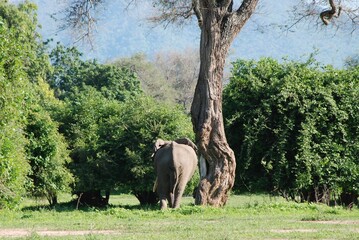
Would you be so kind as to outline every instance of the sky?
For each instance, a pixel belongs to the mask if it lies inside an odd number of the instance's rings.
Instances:
[[[227,62],[234,61],[239,58],[250,59],[258,59],[264,57],[271,57],[279,60],[286,58],[293,60],[306,60],[312,52],[317,51],[316,59],[321,63],[333,65],[338,68],[342,68],[346,58],[359,53],[359,30],[353,33],[337,30],[335,26],[317,27],[316,22],[308,22],[300,24],[288,31],[284,31],[274,26],[288,22],[291,8],[299,0],[287,0],[283,1],[261,0],[256,12],[246,24],[237,37],[232,45]],[[165,28],[161,26],[153,26],[146,19],[155,13],[150,0],[135,7],[126,8],[128,0],[107,0],[101,9],[94,39],[93,50],[89,45],[83,44],[77,45],[87,59],[97,58],[101,63],[124,57],[129,57],[139,52],[144,53],[150,58],[159,52],[174,51],[183,51],[187,49],[198,49],[200,35],[200,31],[194,19],[187,25],[181,27],[170,25]],[[58,31],[60,24],[50,16],[64,7],[65,0],[33,0],[38,6],[38,19],[43,28],[39,30],[44,39],[52,38],[55,42],[59,41],[68,46],[74,44],[69,31]],[[18,2],[17,0],[11,2]]]

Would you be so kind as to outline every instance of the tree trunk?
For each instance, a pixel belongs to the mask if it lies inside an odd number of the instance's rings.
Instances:
[[[198,6],[201,21],[199,21],[201,28],[200,59],[201,60],[200,71],[191,110],[192,119],[197,143],[201,157],[204,161],[199,161],[205,165],[200,166],[201,172],[201,180],[197,191],[196,200],[196,204],[216,206],[218,207],[226,204],[229,193],[234,184],[236,163],[234,153],[228,144],[225,136],[222,112],[222,83],[225,60],[230,46],[233,40],[245,23],[255,8],[257,0],[247,1],[243,1],[242,5],[236,12],[232,12],[232,5],[228,5],[217,6],[211,5],[210,1],[199,1]]]

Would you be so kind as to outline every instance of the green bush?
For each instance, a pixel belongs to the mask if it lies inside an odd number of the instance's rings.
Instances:
[[[51,87],[59,98],[63,99],[69,95],[74,88],[81,89],[83,85],[94,87],[104,95],[107,99],[115,99],[121,101],[125,100],[132,95],[141,93],[140,83],[133,72],[126,68],[117,67],[112,65],[100,64],[95,60],[83,61],[81,58],[82,54],[75,48],[67,48],[58,43],[55,48],[51,51],[50,56],[54,70],[49,75],[47,80]]]
[[[108,203],[109,191],[116,189],[127,192],[131,192],[137,196],[141,203],[156,202],[155,194],[151,192],[155,177],[153,164],[151,158],[153,144],[157,137],[170,140],[182,137],[193,137],[192,126],[188,116],[183,113],[183,109],[160,102],[143,95],[138,80],[132,72],[125,68],[99,64],[95,61],[81,61],[81,54],[74,48],[65,48],[58,44],[51,54],[51,59],[54,69],[48,80],[59,99],[64,99],[66,106],[58,109],[56,117],[60,122],[60,132],[64,134],[69,144],[72,161],[69,166],[75,178],[73,192],[77,194],[83,202],[94,205],[104,205]],[[102,191],[106,191],[106,198],[102,198]]]
[[[33,196],[40,197],[46,197],[51,205],[57,204],[57,197],[59,192],[69,191],[69,185],[72,181],[72,176],[66,167],[70,160],[66,142],[63,136],[59,134],[57,130],[58,126],[50,117],[48,113],[40,108],[38,108],[29,113],[25,130],[27,134],[26,154],[30,164],[31,168],[28,176],[31,181],[31,185],[28,186],[28,190]]]
[[[60,128],[67,138],[70,145],[72,161],[70,167],[75,177],[74,193],[80,194],[87,193],[95,194],[100,200],[89,204],[106,204],[101,198],[99,193],[103,190],[107,191],[117,189],[127,193],[131,192],[137,196],[141,203],[148,203],[155,200],[152,189],[155,178],[153,163],[151,157],[154,142],[157,138],[170,139],[176,139],[184,136],[193,137],[191,124],[188,116],[184,114],[182,109],[158,103],[149,97],[142,96],[134,97],[130,101],[122,102],[106,99],[102,94],[92,87],[86,87],[80,92],[74,92],[67,100],[67,106],[62,114],[62,124]]]
[[[103,140],[99,134],[101,122],[104,117],[104,112],[111,106],[110,101],[105,98],[102,94],[92,87],[87,86],[80,91],[74,91],[66,100],[66,104],[59,116],[60,126],[60,130],[65,136],[70,148],[72,161],[69,166],[75,178],[75,183],[72,190],[76,193],[88,192],[95,190],[108,189],[113,187],[115,177],[113,174],[117,167],[112,163],[103,158],[99,149],[99,145]]]
[[[101,147],[103,152],[108,154],[108,158],[116,162],[119,166],[118,173],[120,186],[124,190],[131,191],[139,199],[141,203],[147,203],[155,200],[148,199],[146,196],[152,196],[152,190],[155,177],[153,162],[151,158],[154,143],[157,138],[172,140],[183,137],[193,138],[193,132],[191,123],[189,117],[183,113],[183,109],[178,107],[160,103],[149,97],[139,97],[125,102],[121,109],[114,116],[115,111],[111,111],[110,117],[106,118],[106,122],[101,124],[102,128],[101,134],[104,136],[101,138],[106,140],[101,143]],[[190,184],[192,190],[186,191],[193,191],[194,184]]]
[[[24,148],[26,140],[22,130],[25,124],[27,105],[27,100],[31,89],[27,71],[29,68],[29,62],[35,61],[36,57],[34,54],[36,47],[36,34],[34,30],[36,27],[36,21],[34,18],[34,6],[30,4],[23,4],[17,7],[3,1],[0,4],[0,107],[0,208],[7,207],[15,207],[25,192],[26,176],[29,166],[26,160]]]
[[[50,109],[59,106],[44,80],[46,73],[51,70],[48,56],[45,52],[45,48],[37,31],[36,6],[26,1],[18,6],[2,1],[0,5],[0,126],[0,207],[15,207],[26,191],[37,196],[46,196],[53,201],[59,191],[67,187],[70,176],[65,167],[66,162],[69,158],[66,149],[66,145],[57,131],[57,125],[50,115]]]
[[[224,111],[226,122],[226,130],[229,142],[234,149],[238,161],[237,170],[236,188],[240,190],[256,191],[261,190],[278,192],[287,198],[293,199],[328,202],[332,199],[345,202],[344,198],[350,196],[354,202],[359,193],[359,161],[358,156],[359,144],[359,69],[355,68],[348,70],[336,70],[329,67],[320,68],[310,60],[306,63],[288,62],[281,64],[271,59],[263,59],[257,62],[240,60],[234,63],[231,80],[224,92]]]

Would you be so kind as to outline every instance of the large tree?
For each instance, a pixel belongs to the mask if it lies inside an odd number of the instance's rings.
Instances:
[[[155,21],[168,23],[175,22],[182,22],[192,16],[196,16],[201,30],[200,53],[200,71],[191,110],[192,120],[201,159],[201,180],[198,190],[196,200],[196,204],[208,204],[214,206],[222,206],[227,202],[228,194],[233,185],[236,165],[234,154],[227,142],[224,131],[222,112],[222,79],[226,56],[233,41],[247,21],[254,12],[259,0],[244,0],[240,1],[226,0],[153,0],[153,6],[160,10],[160,15],[151,19]],[[350,11],[356,7],[355,1],[346,8],[339,7],[333,0],[297,1],[303,5],[301,9],[306,9],[300,13],[297,8],[295,16],[299,17],[298,21],[317,14],[326,25],[339,15],[339,11],[346,12],[347,19],[354,24],[354,29],[358,24],[356,16],[358,10]],[[85,37],[89,26],[95,22],[92,14],[94,8],[105,0],[73,0],[65,18],[72,27],[82,29]],[[328,6],[328,10],[321,8],[325,2]],[[131,0],[131,3],[137,1]]]
[[[244,0],[237,10],[232,10],[233,1],[193,1],[194,11],[196,14],[201,31],[200,52],[200,71],[191,110],[192,120],[198,146],[201,157],[201,180],[196,197],[196,204],[207,204],[215,206],[223,206],[227,201],[228,193],[233,186],[234,182],[236,163],[233,151],[229,146],[225,137],[222,113],[222,82],[225,60],[231,44],[236,36],[255,10],[258,0]]]

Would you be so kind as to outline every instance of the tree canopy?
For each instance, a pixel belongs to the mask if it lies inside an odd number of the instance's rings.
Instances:
[[[69,159],[66,148],[66,144],[57,130],[57,124],[51,117],[49,113],[51,106],[55,106],[57,102],[45,82],[46,73],[51,70],[47,56],[44,52],[44,47],[41,42],[41,38],[36,31],[36,6],[28,2],[15,6],[1,1],[0,6],[0,34],[1,38],[0,51],[0,160],[0,207],[14,207],[22,197],[26,190],[31,194],[38,196],[46,196],[51,203],[55,203],[57,195],[60,191],[65,189],[71,181],[71,175],[65,166]]]
[[[258,62],[254,61],[239,60],[234,63],[231,79],[224,92],[224,110],[227,121],[226,129],[229,141],[235,150],[238,163],[236,189],[243,191],[273,191],[293,200],[323,202],[328,204],[332,200],[348,204],[356,200],[359,195],[358,189],[359,169],[358,155],[359,147],[358,143],[359,129],[358,121],[359,77],[358,67],[348,70],[335,70],[329,66],[322,67],[311,59],[306,62],[286,62],[281,64],[272,59],[262,59]]]

